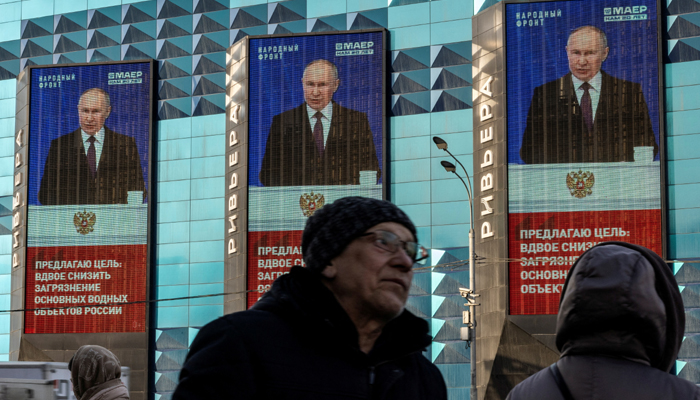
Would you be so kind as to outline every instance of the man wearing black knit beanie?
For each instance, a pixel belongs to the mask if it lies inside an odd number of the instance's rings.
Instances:
[[[417,242],[416,228],[406,214],[390,202],[360,197],[346,197],[324,206],[308,219],[302,238],[302,250],[306,267],[293,267],[290,273],[277,279],[270,290],[249,310],[224,316],[202,328],[192,344],[172,399],[206,399],[230,397],[245,399],[429,399],[443,400],[447,398],[445,383],[439,370],[421,354],[431,343],[427,322],[405,310],[415,262],[427,257],[427,253]]]

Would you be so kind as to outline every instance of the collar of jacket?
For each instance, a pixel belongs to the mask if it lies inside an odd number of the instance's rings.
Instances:
[[[358,333],[352,321],[331,292],[322,282],[319,274],[302,267],[294,266],[288,274],[280,276],[273,284],[271,290],[262,297],[251,309],[255,310],[266,311],[276,314],[298,330],[305,332],[304,336],[316,341],[329,341],[336,345],[343,343],[355,351],[360,352],[358,344]],[[372,351],[368,355],[371,365],[399,358],[405,355],[424,350],[431,342],[427,322],[405,310],[400,315],[385,326]]]

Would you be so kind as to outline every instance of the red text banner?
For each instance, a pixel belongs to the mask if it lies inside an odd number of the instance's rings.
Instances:
[[[289,272],[293,265],[305,266],[301,252],[301,240],[303,231],[264,231],[262,232],[249,232],[248,241],[248,289],[258,291],[247,294],[249,308],[271,287],[273,281],[278,277]]]
[[[558,310],[560,295],[568,272],[576,259],[586,250],[601,242],[618,241],[633,243],[646,247],[661,255],[662,251],[661,237],[657,233],[661,220],[661,211],[657,209],[645,210],[561,212],[526,213],[509,214],[509,255],[519,261],[510,263],[509,276],[510,314],[517,315],[556,314]]]
[[[27,253],[25,333],[75,333],[120,332],[145,332],[146,275],[147,269],[147,245],[138,245],[120,245],[57,247],[29,247]],[[119,304],[139,302],[135,304]]]

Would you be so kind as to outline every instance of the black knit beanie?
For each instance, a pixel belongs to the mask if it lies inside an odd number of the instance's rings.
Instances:
[[[302,254],[308,269],[320,272],[356,238],[363,234],[368,229],[382,222],[395,222],[404,226],[417,238],[415,226],[404,212],[391,202],[362,197],[346,197],[337,200],[320,208],[307,220],[302,239]]]

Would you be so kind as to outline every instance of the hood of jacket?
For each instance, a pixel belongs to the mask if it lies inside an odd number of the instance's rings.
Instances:
[[[670,267],[655,253],[641,246],[620,242],[607,242],[598,245],[583,253],[570,269],[562,292],[557,323],[556,343],[562,357],[569,355],[599,355],[623,358],[647,364],[665,372],[669,371],[678,353],[684,334],[685,314],[680,292]]]
[[[319,273],[295,265],[290,272],[277,278],[270,289],[251,309],[271,312],[281,317],[311,340],[330,340],[337,344],[343,343],[359,351],[358,334],[355,325],[332,293],[322,282]],[[427,322],[405,310],[400,315],[388,323],[384,328],[369,356],[374,363],[395,358],[425,349],[432,342]]]

